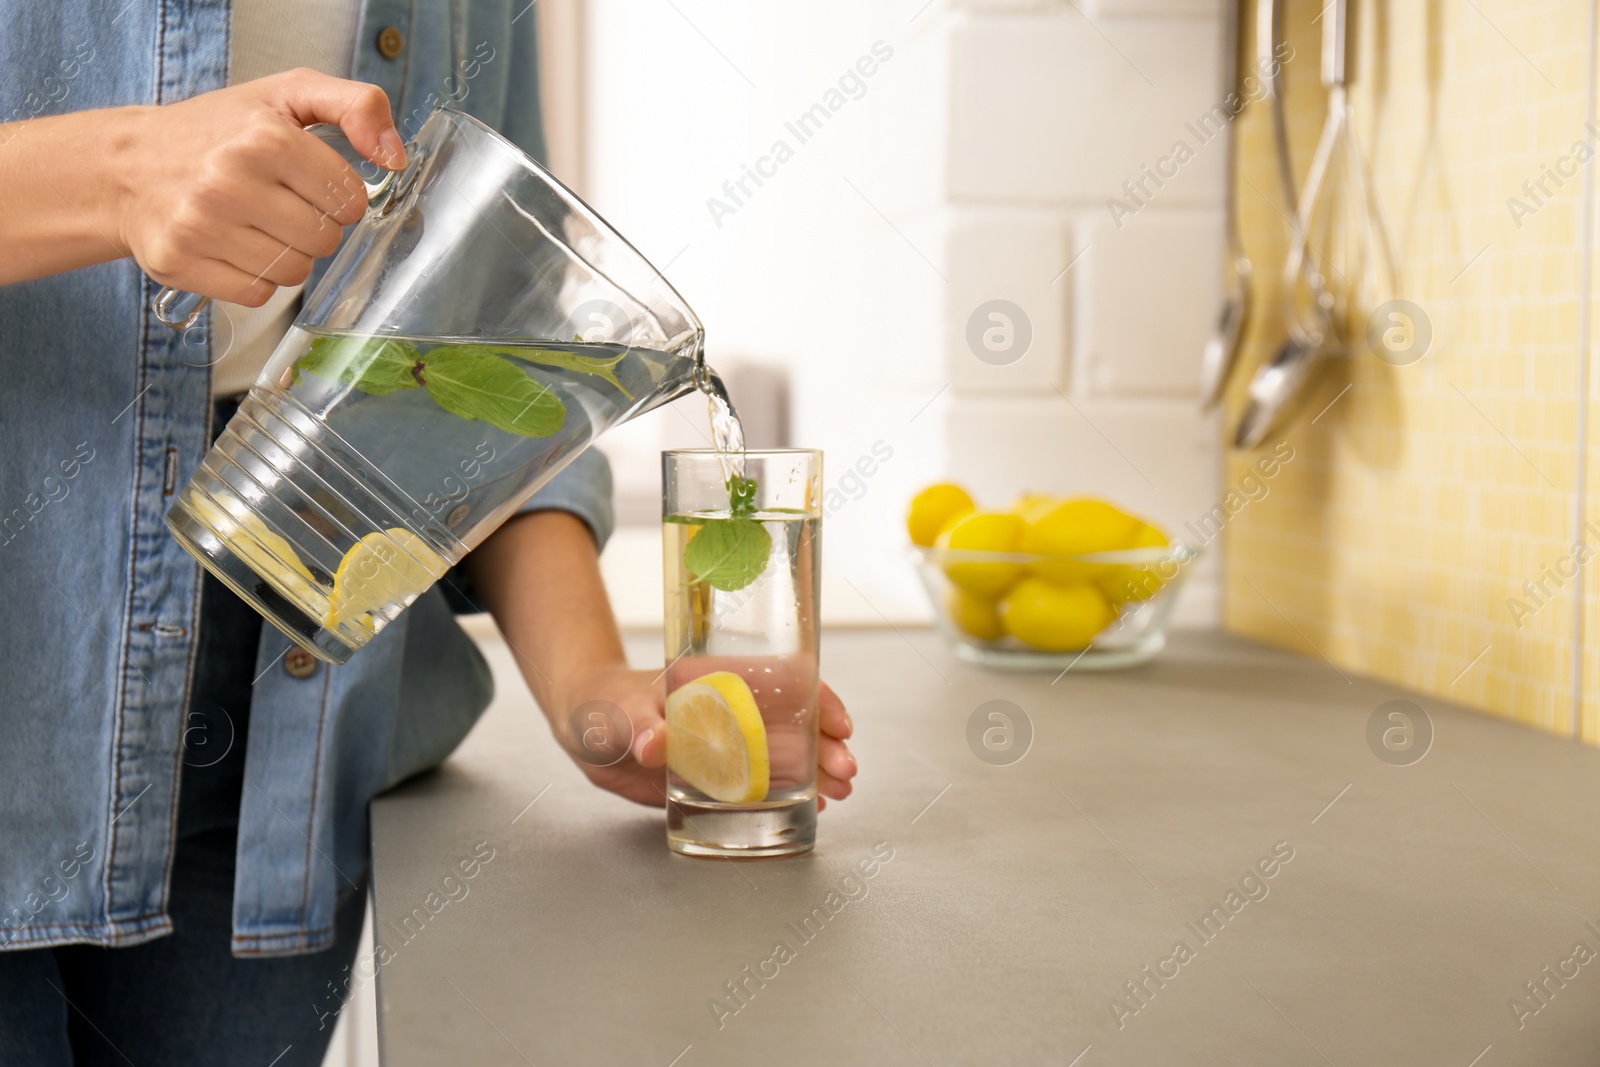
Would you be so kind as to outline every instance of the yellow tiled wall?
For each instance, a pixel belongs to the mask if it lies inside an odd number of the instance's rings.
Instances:
[[[1224,616],[1228,629],[1327,658],[1331,669],[1370,674],[1560,734],[1573,732],[1574,656],[1583,663],[1581,737],[1596,744],[1600,705],[1600,561],[1565,579],[1555,573],[1573,549],[1580,443],[1587,453],[1587,515],[1600,518],[1600,381],[1590,381],[1587,441],[1580,442],[1579,380],[1582,175],[1552,178],[1578,141],[1600,148],[1600,135],[1584,130],[1591,91],[1589,3],[1572,0],[1358,0],[1361,31],[1353,96],[1361,140],[1399,265],[1399,294],[1422,309],[1434,338],[1421,361],[1398,367],[1364,351],[1331,367],[1299,417],[1252,453],[1231,453],[1224,485],[1239,486],[1261,454],[1287,443],[1295,456],[1268,481],[1268,496],[1244,505],[1227,523]],[[1253,317],[1225,406],[1230,434],[1254,366],[1275,351],[1284,336],[1280,272],[1288,233],[1266,107],[1253,103],[1237,121],[1241,229],[1253,263]],[[1288,0],[1287,96],[1295,170],[1303,183],[1326,109],[1319,75],[1321,0]],[[1522,186],[1543,179],[1538,205]],[[1543,582],[1542,607],[1523,587]],[[1575,616],[1581,594],[1585,619],[1581,634]],[[1513,196],[1531,210],[1512,213]]]

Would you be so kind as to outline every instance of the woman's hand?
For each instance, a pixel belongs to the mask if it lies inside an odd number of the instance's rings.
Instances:
[[[390,116],[387,96],[379,87],[300,69],[212,92],[169,106],[132,109],[122,141],[126,157],[119,224],[121,242],[156,282],[250,306],[262,305],[279,285],[297,285],[308,278],[314,259],[335,251],[344,225],[360,220],[368,201],[359,175],[334,149],[301,127],[320,122],[338,125],[363,157],[394,170],[404,164],[404,148]]]
[[[466,558],[481,601],[492,614],[558,740],[594,784],[640,804],[664,805],[666,746],[664,708],[668,671],[630,671],[602,580],[594,541],[584,521],[562,510],[523,514],[506,523]],[[814,693],[819,712],[818,774],[819,805],[849,796],[857,766],[845,743],[853,725],[839,697],[800,659],[773,659],[756,684]],[[784,737],[775,725],[768,732],[775,780],[796,775],[783,773],[784,754],[810,748],[787,743],[800,737],[797,730]],[[696,675],[721,669],[748,670],[750,661],[698,656],[692,663]]]
[[[358,151],[374,163],[398,170],[405,162],[404,147],[391,119],[387,97],[379,87],[299,69],[196,96],[179,103],[77,112],[0,125],[0,200],[17,208],[0,216],[0,284],[37,277],[130,255],[158,283],[252,306],[262,305],[277,287],[305,281],[313,259],[336,249],[343,225],[359,220],[368,204],[361,178],[332,148],[302,128],[315,123],[338,124]]]
[[[622,666],[607,666],[578,681],[566,693],[563,713],[551,716],[551,725],[557,739],[593,784],[641,804],[660,807],[665,801],[666,730],[664,720],[665,672],[632,670]],[[854,727],[839,697],[823,682],[818,687],[819,727],[817,782],[820,808],[825,808],[828,797],[839,801],[849,796],[858,767],[845,742]]]

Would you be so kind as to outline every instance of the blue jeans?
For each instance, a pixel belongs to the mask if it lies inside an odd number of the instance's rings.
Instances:
[[[201,623],[181,776],[177,841],[168,903],[175,933],[142,945],[111,949],[81,945],[0,953],[0,1064],[36,1067],[127,1067],[180,1067],[216,1063],[280,1067],[319,1067],[331,1036],[340,1000],[329,989],[341,991],[360,937],[366,891],[350,889],[337,905],[335,947],[317,954],[283,958],[234,958],[231,954],[233,881],[252,682],[262,620],[249,606],[207,574],[202,593]]]

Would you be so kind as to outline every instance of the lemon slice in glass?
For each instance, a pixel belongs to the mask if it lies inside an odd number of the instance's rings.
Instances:
[[[765,799],[769,789],[769,757],[765,725],[753,695],[745,681],[731,672],[714,672],[685,684],[668,696],[666,703],[668,766],[676,775],[713,800],[729,803],[752,803]]]
[[[448,570],[448,563],[420,537],[404,527],[366,533],[344,556],[333,575],[333,590],[322,624],[329,629],[335,629],[342,620],[354,621],[372,629],[368,613],[376,612],[393,602],[405,603],[424,591]]]

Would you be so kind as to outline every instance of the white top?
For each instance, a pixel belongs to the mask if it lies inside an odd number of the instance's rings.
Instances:
[[[303,66],[337,77],[348,77],[360,15],[360,0],[234,0],[230,33],[228,82],[236,84]],[[219,301],[213,303],[213,396],[222,397],[247,391],[298,314],[303,286],[281,286],[261,309]]]

